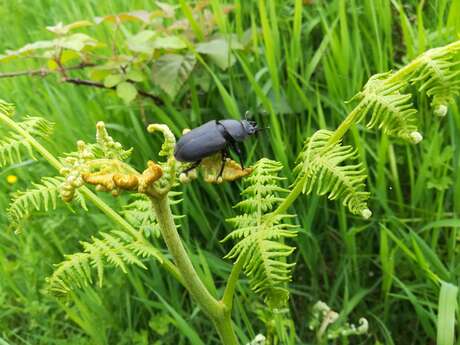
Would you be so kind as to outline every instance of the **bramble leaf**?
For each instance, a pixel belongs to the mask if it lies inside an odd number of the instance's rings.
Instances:
[[[157,60],[155,62],[152,70],[154,82],[172,98],[174,98],[186,80],[187,80],[195,65],[196,61],[193,55],[166,54],[162,56]]]
[[[121,82],[121,83],[117,85],[117,90],[116,88],[117,94],[118,96],[123,99],[126,104],[128,104],[136,98],[137,94],[137,90],[135,86],[131,83],[127,82]]]

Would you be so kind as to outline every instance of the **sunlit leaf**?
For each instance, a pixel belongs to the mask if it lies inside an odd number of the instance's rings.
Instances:
[[[235,58],[230,51],[233,49],[242,49],[243,47],[238,41],[234,40],[229,40],[220,38],[209,41],[197,44],[196,51],[203,54],[208,55],[211,60],[215,63],[222,69],[226,69],[230,66],[234,64]]]
[[[110,74],[112,75],[108,75],[104,80],[104,86],[108,88],[111,88],[119,84],[123,79],[121,75],[119,74]]]
[[[92,68],[89,73],[89,77],[91,80],[98,81],[104,80],[111,72],[110,70],[98,68]]]
[[[76,51],[81,51],[86,48],[91,47],[96,47],[99,45],[98,41],[91,37],[85,34],[80,33],[76,33],[69,36],[64,37],[55,41],[56,45],[60,47]]]
[[[134,100],[137,94],[137,90],[135,86],[131,83],[127,82],[122,82],[118,84],[116,89],[117,93],[118,96],[123,99],[126,104],[128,104],[133,100]]]
[[[141,21],[145,23],[149,23],[150,22],[151,14],[150,12],[142,10],[138,10],[140,11],[135,11],[117,14],[113,15],[109,15],[100,17],[95,17],[94,20],[96,24],[99,24],[103,22],[119,23],[127,21]]]
[[[129,80],[137,82],[141,82],[145,80],[145,76],[144,75],[140,70],[133,69],[126,74],[126,78]]]
[[[63,35],[68,33],[71,30],[79,28],[93,25],[93,23],[87,20],[81,20],[65,25],[64,26],[62,22],[60,22],[54,26],[48,26],[45,28],[49,31],[59,35]]]
[[[127,43],[128,47],[131,51],[142,53],[151,54],[155,47],[154,43],[154,39],[157,34],[155,31],[149,30],[145,30],[131,36],[127,39]]]
[[[183,49],[187,47],[186,43],[179,37],[177,36],[168,36],[166,37],[158,37],[154,42],[154,46],[155,48],[164,49]]]
[[[172,98],[174,98],[183,84],[188,78],[195,64],[195,57],[191,55],[165,54],[155,61],[153,68],[153,78],[155,83]]]
[[[170,4],[162,2],[156,1],[155,3],[162,11],[165,17],[172,18],[175,16],[175,9],[179,7],[180,6],[174,6]]]

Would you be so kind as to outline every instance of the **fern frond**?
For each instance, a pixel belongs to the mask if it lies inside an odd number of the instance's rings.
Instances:
[[[60,191],[64,178],[62,177],[45,177],[41,179],[40,183],[33,183],[31,188],[24,191],[20,191],[13,194],[12,199],[7,211],[8,218],[12,224],[16,226],[34,210],[42,210],[47,211],[50,209],[54,210],[57,206],[57,201],[60,197]],[[77,192],[77,201],[82,208],[86,209],[85,199]]]
[[[348,160],[358,160],[357,152],[351,146],[343,145],[339,142],[328,147],[328,141],[334,132],[327,130],[319,130],[310,137],[306,142],[303,150],[299,156],[299,163],[296,168],[298,175],[295,184],[300,184],[304,193],[309,194],[314,191],[319,195],[323,195],[328,194],[328,198],[332,200],[337,199],[341,199],[344,206],[347,206],[351,213],[362,215],[365,218],[370,218],[371,212],[366,204],[369,197],[369,193],[365,191],[365,186],[364,182],[367,177],[362,163],[358,163],[350,165],[342,165],[342,163]]]
[[[359,114],[356,119],[356,122],[363,120],[369,113],[372,114],[366,125],[369,129],[376,127],[383,130],[385,134],[398,137],[409,142],[413,142],[418,138],[417,134],[417,120],[416,116],[417,112],[411,101],[412,95],[401,92],[407,85],[407,81],[403,80],[392,82],[388,82],[391,72],[373,75],[361,91],[353,98],[361,100],[360,108],[358,108]]]
[[[150,200],[145,194],[136,194],[136,199],[124,207],[124,209],[121,213],[130,224],[135,228],[143,232],[146,237],[153,236],[159,237],[160,233],[160,229],[153,212],[152,211],[152,205]],[[176,198],[183,194],[179,192],[170,192],[168,195],[171,205],[175,205],[181,202],[182,200]],[[174,215],[175,220],[184,217]],[[178,223],[177,228],[181,227]]]
[[[0,140],[0,167],[21,162],[23,160],[22,157],[24,150],[33,160],[35,158],[31,144],[19,133],[9,133]],[[42,118],[36,117],[27,117],[24,121],[16,123],[18,126],[29,134],[33,136],[45,138],[49,136],[53,129],[53,124]]]
[[[248,212],[228,220],[237,228],[222,240],[226,241],[230,239],[238,241],[226,257],[231,259],[244,260],[244,270],[250,279],[252,289],[263,296],[267,304],[273,307],[281,307],[286,303],[288,296],[288,291],[285,287],[285,283],[290,281],[292,264],[286,263],[286,259],[295,249],[283,243],[284,239],[296,236],[295,226],[283,222],[292,216],[286,215],[275,215],[268,212],[285,199],[278,195],[287,191],[276,184],[282,179],[276,175],[283,167],[277,162],[265,158],[260,160],[255,164],[253,173],[246,180],[249,185],[242,193],[246,198],[236,206]]]
[[[415,76],[411,80],[412,83],[418,85],[418,90],[425,93],[432,98],[432,104],[435,109],[436,114],[442,116],[447,112],[447,107],[460,92],[460,55],[459,57],[460,46],[455,45],[430,49],[422,55],[419,59],[421,66],[417,71]]]
[[[7,102],[1,99],[0,100],[0,114],[4,115],[8,117],[12,117],[13,116],[15,112],[15,108],[14,104],[10,103]]]
[[[140,236],[135,238],[121,231],[113,231],[109,233],[101,233],[99,237],[93,236],[90,242],[81,242],[85,251],[66,256],[66,260],[57,265],[57,267],[52,276],[47,279],[50,291],[59,295],[66,294],[72,290],[84,287],[93,283],[93,271],[95,268],[98,285],[102,287],[105,268],[110,265],[119,269],[126,273],[127,271],[127,265],[134,265],[146,269],[142,259],[147,258],[154,258],[161,262],[161,258],[158,250],[149,242],[144,238]]]
[[[134,227],[138,229],[144,233],[147,237],[151,235],[158,237],[160,233],[159,231],[159,227],[153,212],[152,211],[151,201],[143,194],[139,194],[137,199],[125,206],[122,213],[126,220]]]

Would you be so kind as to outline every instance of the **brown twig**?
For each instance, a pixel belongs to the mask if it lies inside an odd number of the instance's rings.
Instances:
[[[96,64],[88,63],[81,63],[81,64],[64,68],[63,69],[53,70],[43,68],[34,70],[21,71],[15,72],[0,73],[0,78],[10,78],[22,76],[32,76],[45,77],[51,74],[59,73],[63,76],[61,80],[64,82],[76,85],[80,85],[98,88],[114,90],[116,87],[107,87],[102,83],[84,79],[67,77],[65,72],[73,70],[77,70],[96,66]],[[138,89],[138,94],[143,97],[150,99],[158,105],[162,105],[163,101],[159,97],[152,94],[146,91]]]
[[[57,73],[60,72],[56,70],[52,70],[44,68],[39,68],[41,69],[32,70],[20,71],[14,72],[0,73],[0,78],[9,78],[23,76],[34,76],[45,77],[51,74]],[[88,63],[81,63],[81,64],[73,66],[67,67],[65,69],[66,71],[83,69],[87,67],[94,67],[95,65],[96,64]]]
[[[65,82],[70,83],[76,85],[81,85],[94,87],[98,88],[114,90],[117,87],[107,87],[102,83],[96,82],[89,80],[82,79],[76,78],[63,78],[62,80]],[[154,95],[143,90],[138,89],[138,94],[146,98],[148,98],[152,100],[158,105],[164,104],[163,103],[163,101],[158,97]]]

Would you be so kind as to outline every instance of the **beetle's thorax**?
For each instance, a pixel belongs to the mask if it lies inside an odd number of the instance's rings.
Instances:
[[[241,121],[231,119],[227,119],[225,120],[221,120],[217,121],[217,124],[221,125],[223,127],[224,133],[225,135],[229,135],[233,140],[240,142],[244,140],[248,137],[249,133],[246,130]]]

